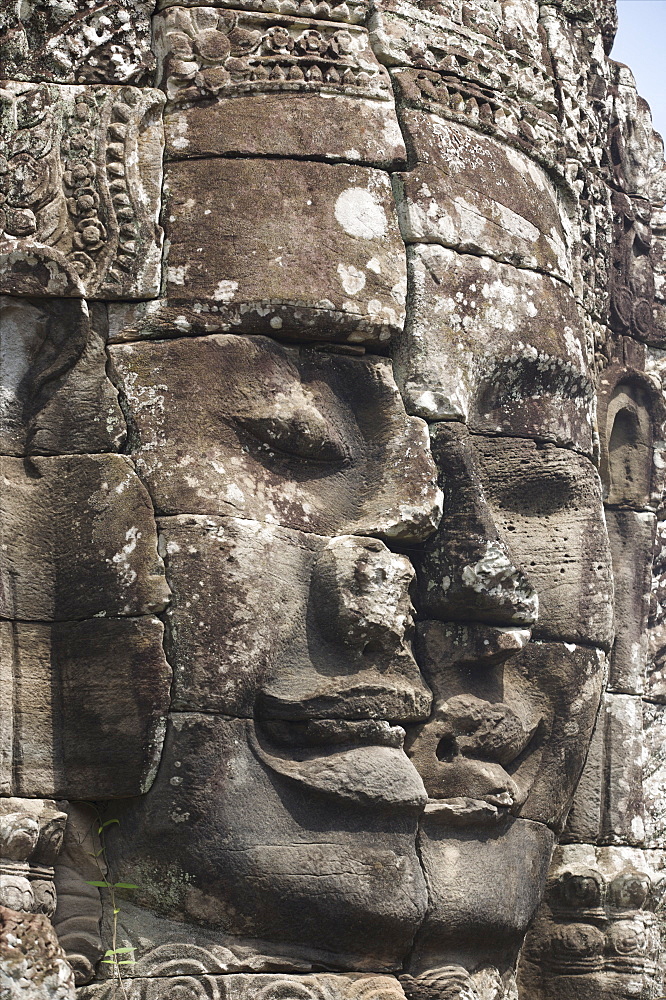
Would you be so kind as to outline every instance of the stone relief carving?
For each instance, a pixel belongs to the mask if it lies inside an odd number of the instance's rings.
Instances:
[[[41,247],[48,248],[79,294],[92,299],[153,297],[160,288],[161,231],[156,220],[160,195],[162,126],[159,118],[164,96],[157,90],[131,87],[76,87],[3,81],[0,91],[0,261],[11,261],[17,252],[40,255]],[[42,278],[40,294],[57,294],[51,274]],[[10,265],[8,276],[0,278],[5,293],[16,291]],[[0,275],[7,268],[0,263]]]
[[[559,1000],[657,997],[663,988],[661,899],[666,868],[664,729],[664,246],[666,183],[663,149],[628,69],[609,58],[617,19],[612,0],[342,0],[253,0],[24,4],[0,2],[0,512],[0,992],[10,997],[154,1000]],[[91,883],[106,875],[136,884],[112,902]],[[100,960],[112,946],[131,956],[121,968]],[[113,822],[101,842],[95,807]]]

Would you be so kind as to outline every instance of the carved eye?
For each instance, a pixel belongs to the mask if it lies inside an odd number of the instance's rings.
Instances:
[[[238,418],[238,423],[255,438],[271,450],[305,460],[326,463],[339,463],[347,461],[349,457],[348,450],[338,433],[318,411],[314,410],[308,414],[303,413],[282,415],[251,416]]]

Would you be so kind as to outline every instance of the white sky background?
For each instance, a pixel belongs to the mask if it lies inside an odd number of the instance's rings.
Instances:
[[[655,129],[666,139],[666,0],[617,0],[619,27],[611,54],[612,59],[628,64],[635,77],[639,93],[650,105]]]

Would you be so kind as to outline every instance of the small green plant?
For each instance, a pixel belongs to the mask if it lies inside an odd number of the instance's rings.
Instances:
[[[87,884],[107,891],[112,913],[111,945],[104,953],[100,963],[113,966],[114,980],[120,989],[124,998],[128,998],[120,966],[134,965],[134,948],[130,946],[118,946],[118,915],[120,911],[117,901],[117,891],[137,889],[140,887],[132,882],[113,881],[109,873],[106,837],[112,827],[121,825],[117,818],[104,820],[97,807],[93,806],[95,813],[97,834],[99,838],[100,848],[91,854],[99,871],[100,878],[96,880],[86,880]]]

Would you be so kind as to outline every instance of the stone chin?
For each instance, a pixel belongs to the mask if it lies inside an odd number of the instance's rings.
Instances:
[[[316,954],[319,966],[339,971],[400,969],[427,908],[427,891],[416,848],[418,819],[427,798],[422,781],[401,748],[382,746],[349,747],[288,754],[256,735],[253,721],[179,712],[168,728],[164,756],[156,781],[148,795],[122,804],[118,811],[120,823],[111,860],[117,869],[137,872],[137,882],[148,887],[135,894],[137,903],[163,917],[183,920],[237,939],[259,941],[262,953],[292,955],[291,969],[304,954]]]

